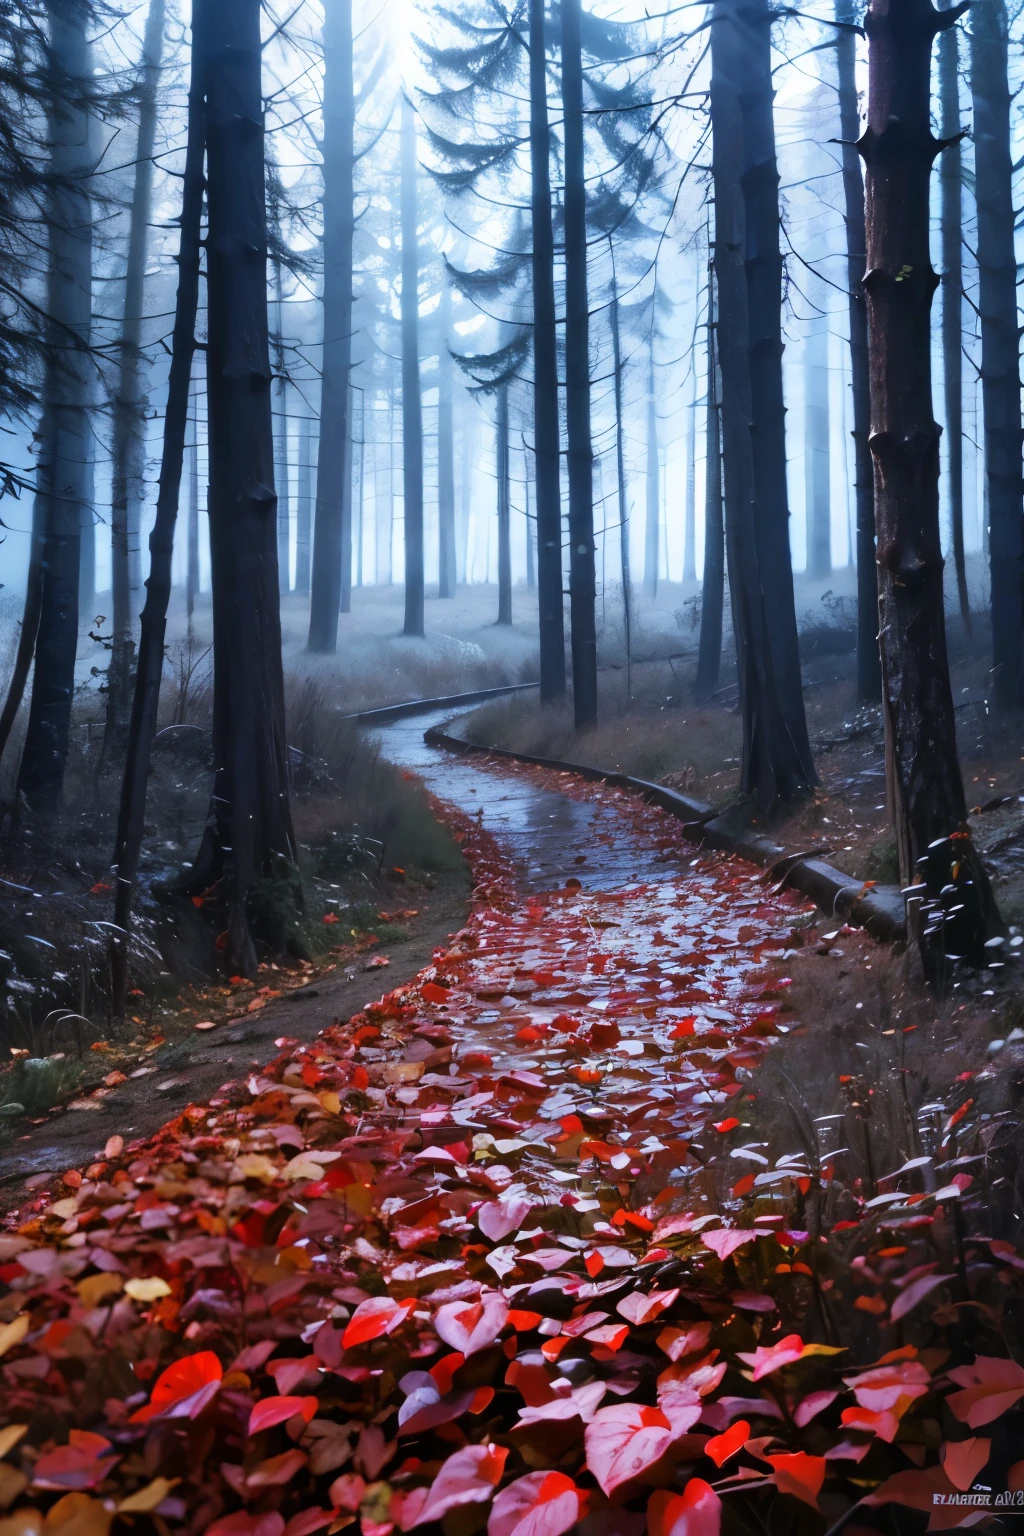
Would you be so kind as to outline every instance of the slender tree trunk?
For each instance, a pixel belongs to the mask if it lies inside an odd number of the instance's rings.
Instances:
[[[424,636],[424,512],[422,404],[419,355],[419,266],[417,224],[417,141],[414,109],[407,97],[403,96],[401,123],[401,230],[402,250],[401,285],[403,473],[405,572],[405,635]]]
[[[708,700],[718,687],[721,663],[725,565],[725,542],[723,511],[720,399],[716,339],[717,326],[713,262],[709,262],[707,341],[706,466],[705,475],[704,556],[701,595],[701,619],[694,695],[699,704]]]
[[[326,8],[323,34],[325,65],[325,111],[323,141],[324,185],[323,207],[324,235],[323,323],[324,329],[321,401],[308,650],[313,653],[335,653],[342,590],[344,485],[348,467],[349,380],[351,364],[354,137],[355,113],[351,0],[332,0]]]
[[[832,569],[831,544],[830,429],[829,393],[828,314],[816,314],[812,318],[805,344],[804,372],[805,390],[805,450],[806,562],[808,574],[817,579],[826,578]],[[819,296],[815,292],[812,302]]]
[[[112,647],[107,682],[107,700],[104,754],[122,749],[130,706],[135,650],[133,635],[140,554],[140,516],[144,490],[145,433],[145,398],[141,376],[141,348],[145,301],[145,275],[149,243],[158,89],[165,23],[165,0],[150,0],[143,46],[136,159],[130,220],[117,391],[112,407],[112,497],[111,501]]]
[[[468,543],[472,504],[474,462],[476,435],[476,409],[469,396],[464,391],[462,411],[462,459],[459,521],[457,531],[457,549],[458,579],[464,583],[469,582],[468,559]]]
[[[210,527],[214,617],[213,795],[209,823],[190,883],[191,891],[219,882],[228,910],[226,959],[234,972],[253,974],[256,962],[249,915],[263,880],[295,878],[295,844],[289,807],[282,668],[266,276],[267,246],[259,0],[216,0],[204,18],[209,34],[207,105],[209,339],[207,354],[209,399]]]
[[[696,387],[696,370],[694,366],[691,384],[691,400],[688,409],[687,464],[684,511],[684,540],[683,581],[696,581],[696,553],[695,549],[696,507],[696,410],[697,406]]]
[[[971,83],[973,96],[977,223],[978,295],[981,324],[981,372],[984,418],[985,463],[989,502],[992,631],[995,698],[1002,709],[1024,705],[1024,515],[1022,507],[1022,425],[1011,149],[1007,17],[1004,0],[980,0],[971,10]]]
[[[88,115],[81,102],[91,85],[86,9],[74,0],[48,0],[48,68],[53,96],[46,115],[52,182],[46,209],[48,245],[47,310],[52,322],[43,388],[44,401],[40,463],[40,494],[36,503],[42,574],[31,705],[17,783],[18,792],[32,811],[52,816],[61,810],[74,689],[79,620],[78,608],[82,509],[87,499],[88,463],[91,453],[88,407],[91,366],[86,350],[91,331],[92,219],[87,187],[91,167]]]
[[[803,720],[802,696],[794,710],[786,668],[799,673],[787,528],[781,526],[785,570],[780,570],[780,518],[787,510],[772,476],[778,447],[771,435],[781,426],[780,349],[778,319],[777,207],[773,226],[765,206],[777,184],[773,159],[744,173],[745,159],[772,146],[769,79],[768,125],[747,98],[762,72],[769,43],[766,17],[741,10],[741,0],[715,0],[711,32],[712,69],[711,98],[715,208],[714,266],[718,295],[718,344],[722,389],[722,439],[725,474],[725,521],[743,731],[741,790],[756,795],[762,807],[800,795],[815,780]],[[753,335],[747,310],[755,302],[773,306],[776,313],[760,317]],[[758,384],[769,396],[755,408],[752,401],[755,366]],[[763,66],[751,81],[751,50]],[[753,94],[760,100],[764,81]]]
[[[743,139],[742,186],[754,487],[754,533],[761,588],[768,597],[763,609],[776,695],[782,718],[770,728],[778,728],[788,766],[779,761],[775,770],[778,793],[786,799],[816,782],[806,724],[796,619],[790,542],[781,333],[782,267],[771,60],[771,26],[774,14],[767,0],[753,0],[736,11],[744,42],[739,58],[743,78],[739,95]]]
[[[910,901],[907,921],[917,926],[926,969],[935,976],[938,949],[980,959],[983,943],[998,921],[988,879],[966,832],[966,810],[947,661],[938,509],[939,431],[932,410],[930,317],[937,280],[929,259],[930,168],[942,144],[931,134],[930,75],[932,44],[938,32],[955,21],[956,11],[935,11],[928,0],[905,0],[896,8],[884,0],[871,0],[865,21],[869,42],[869,123],[859,143],[866,170],[867,296],[872,415],[870,440],[875,469],[881,651],[890,794],[903,886],[921,879],[926,913]],[[933,918],[950,887],[956,891],[960,913],[945,925]]]
[[[651,600],[656,596],[658,588],[660,553],[660,494],[657,416],[655,393],[655,376],[652,333],[650,347],[646,412],[646,509],[645,534],[644,591]]]
[[[451,324],[451,289],[446,275],[443,288],[440,319],[441,337],[439,349],[438,406],[438,508],[439,530],[439,598],[454,598],[456,590],[456,544],[452,361],[449,347]]]
[[[960,144],[959,63],[957,30],[952,27],[941,33],[938,46],[940,114],[940,136],[950,142],[940,161],[942,284],[942,342],[946,445],[948,457],[950,527],[960,612],[968,640],[971,634],[970,603],[966,576],[964,532],[962,384],[962,159]]]
[[[312,425],[307,406],[305,414],[300,417],[298,470],[296,508],[296,554],[295,591],[306,597],[310,592],[310,551],[312,484]]]
[[[861,132],[856,75],[856,30],[861,12],[856,0],[835,0],[836,18],[841,24],[837,30],[838,83],[847,261],[848,304],[853,422],[857,584],[857,694],[863,702],[876,702],[882,695],[878,637],[878,590],[876,556],[873,469],[869,445],[870,409],[866,303],[863,285],[865,270],[865,223],[863,175],[857,144]]]
[[[85,623],[95,612],[96,584],[96,527],[94,486],[95,480],[95,465],[91,459],[82,511],[79,589],[79,614],[85,616]]]
[[[353,573],[353,480],[354,416],[352,405],[352,391],[350,387],[346,418],[346,436],[344,448],[344,473],[341,491],[341,578],[339,610],[342,614],[351,612],[352,577]]]
[[[530,128],[534,374],[534,453],[535,457],[540,671],[540,701],[548,703],[565,695],[565,667],[559,409],[554,278],[554,242],[549,158],[550,138],[548,118],[545,25],[545,0],[529,0]]]
[[[498,550],[498,625],[512,625],[511,518],[510,447],[508,385],[504,384],[497,391],[496,440]]]
[[[616,475],[620,562],[622,585],[624,642],[626,663],[627,699],[631,699],[632,606],[631,568],[629,542],[630,526],[625,467],[624,444],[623,397],[620,314],[614,246],[610,236],[608,240],[612,286],[609,319],[611,329],[615,423]]]
[[[124,1010],[128,972],[130,924],[143,837],[152,745],[156,733],[164,655],[167,611],[171,593],[173,549],[183,467],[200,277],[206,123],[205,92],[209,42],[206,28],[209,0],[194,0],[192,31],[192,69],[188,103],[188,128],[178,260],[178,279],[156,516],[150,539],[150,572],[140,624],[139,658],[126,745],[113,864],[117,872],[113,921],[120,940],[111,947],[113,1012],[119,1016]],[[193,445],[188,548],[188,596],[190,625],[198,577],[198,473],[196,449]],[[193,442],[198,438],[197,408],[193,410]]]
[[[530,507],[530,491],[529,458],[524,442],[524,498],[526,582],[528,591],[536,591],[536,571],[535,526]]]
[[[275,481],[277,488],[277,532],[278,564],[282,594],[290,590],[290,513],[289,478],[288,390],[283,328],[284,324],[283,274],[281,261],[277,258],[274,263],[275,315],[276,324],[274,341],[276,378],[275,383],[276,405],[275,440]]]
[[[198,393],[193,389],[188,420],[190,442],[188,443],[189,493],[187,537],[186,604],[188,631],[192,636],[196,601],[200,585],[199,542],[199,476],[198,453]],[[200,158],[198,173],[200,182],[199,195],[201,201],[203,192],[202,162]],[[194,316],[193,331],[188,343],[190,354],[194,351]],[[201,118],[198,130],[202,144],[205,140]],[[179,282],[184,257],[179,255]],[[194,256],[198,262],[198,244]],[[183,230],[185,221],[183,212]]]
[[[577,729],[592,726],[597,720],[596,578],[593,515],[593,459],[591,421],[583,84],[580,0],[561,0],[561,52],[563,119],[565,263],[565,352],[567,444],[569,511],[570,628],[573,677],[574,717]]]
[[[38,463],[36,473],[36,491],[34,501],[30,552],[20,630],[11,677],[0,718],[0,762],[5,751],[23,700],[25,689],[31,670],[39,626],[44,579],[43,557],[45,529],[50,496],[48,466]],[[45,443],[47,433],[45,427],[39,432]]]

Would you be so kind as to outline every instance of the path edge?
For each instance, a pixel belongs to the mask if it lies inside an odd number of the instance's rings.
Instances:
[[[632,791],[681,821],[683,834],[697,845],[731,854],[778,874],[779,888],[790,887],[809,897],[827,917],[861,928],[877,941],[889,943],[906,940],[905,906],[899,886],[877,885],[866,891],[863,882],[852,879],[823,859],[785,849],[766,836],[728,826],[713,806],[688,797],[665,786],[627,774],[471,742],[439,725],[427,729],[423,738],[428,745],[461,754],[493,757],[573,774],[586,780]]]

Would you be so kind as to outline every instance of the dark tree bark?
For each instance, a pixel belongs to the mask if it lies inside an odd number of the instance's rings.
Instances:
[[[354,428],[353,393],[350,387],[348,407],[346,413],[346,437],[344,453],[344,473],[341,494],[341,566],[340,613],[351,613],[353,566],[353,494]]]
[[[464,583],[469,582],[468,561],[468,539],[472,499],[476,427],[476,409],[467,393],[462,391],[461,468],[460,500],[456,550],[458,579]]]
[[[188,445],[189,493],[187,539],[186,606],[189,635],[192,633],[195,607],[200,585],[199,528],[198,407],[198,394],[193,390],[191,409],[189,413],[190,441]],[[197,171],[200,179],[200,199],[203,191],[202,157]],[[183,253],[179,252],[179,285],[183,266]],[[205,136],[200,119],[199,131],[204,142]],[[182,231],[186,222],[183,208]],[[194,257],[198,263],[198,246]],[[194,345],[190,344],[190,349],[194,353]],[[193,316],[193,341],[194,337],[194,320]],[[196,232],[200,226],[196,223]]]
[[[342,590],[344,485],[348,467],[349,378],[351,370],[353,203],[355,105],[351,0],[332,0],[325,10],[324,33],[325,77],[323,235],[324,258],[322,383],[308,648],[312,653],[333,654],[337,647],[337,632]]]
[[[46,116],[52,178],[45,214],[48,243],[47,312],[51,320],[45,377],[34,535],[41,547],[42,580],[31,704],[16,789],[32,811],[51,816],[61,809],[74,688],[79,621],[79,589],[82,510],[88,498],[88,462],[92,452],[88,416],[91,365],[87,353],[91,330],[92,218],[87,186],[91,167],[88,120],[84,104],[91,78],[87,32],[88,12],[74,0],[48,0],[48,66],[53,94]]]
[[[119,940],[111,947],[113,1011],[116,1016],[124,1012],[129,955],[128,950],[133,902],[145,824],[146,798],[153,740],[156,734],[164,653],[167,611],[172,588],[172,562],[189,412],[189,395],[199,291],[206,132],[205,81],[209,46],[205,23],[210,0],[193,0],[192,60],[188,107],[188,129],[178,259],[178,279],[156,516],[150,539],[150,572],[140,624],[139,656],[127,738],[113,863],[116,870],[114,921]],[[188,538],[188,598],[190,627],[198,576],[198,475],[196,450],[193,445]],[[193,409],[193,444],[198,436],[197,409]]]
[[[978,295],[981,326],[981,366],[990,558],[994,691],[997,704],[1004,709],[1024,705],[1024,514],[1022,510],[1022,423],[1011,154],[1007,19],[1004,0],[979,0],[971,9],[971,84],[973,101],[977,220]]]
[[[207,86],[208,248],[209,341],[208,352],[210,487],[209,513],[214,622],[213,750],[215,778],[210,820],[190,883],[190,891],[219,882],[228,910],[226,959],[234,972],[252,975],[257,965],[249,914],[265,880],[295,881],[295,846],[288,796],[281,643],[267,298],[267,245],[259,0],[217,0],[203,18],[209,37]]]
[[[20,630],[11,676],[0,717],[0,760],[1,762],[22,703],[34,656],[40,618],[44,577],[43,562],[43,535],[46,513],[43,503],[46,482],[41,464],[36,473],[37,488],[34,502],[30,552]]]
[[[526,450],[524,441],[524,498],[526,581],[527,589],[532,592],[536,590],[536,559],[535,536],[535,521],[531,513],[530,496],[529,456]]]
[[[510,449],[508,384],[502,384],[497,393],[496,429],[498,552],[498,625],[512,625],[511,516]]]
[[[970,599],[967,586],[964,539],[962,380],[962,159],[959,137],[960,129],[958,37],[955,27],[941,33],[938,46],[940,111],[940,136],[949,142],[940,162],[940,216],[942,263],[942,342],[946,445],[948,457],[949,507],[954,563],[960,611],[967,636],[971,635]]]
[[[274,344],[276,377],[275,384],[276,402],[275,443],[275,482],[277,489],[277,549],[281,591],[287,593],[290,588],[290,521],[288,419],[288,390],[284,344],[284,311],[282,263],[279,259],[274,262],[275,311],[275,329]]]
[[[695,686],[695,696],[698,703],[706,702],[718,688],[721,663],[725,568],[719,375],[716,340],[717,320],[713,263],[709,263],[707,341],[707,378],[704,555],[701,595],[701,618]]]
[[[139,95],[139,119],[129,231],[117,390],[112,406],[112,486],[111,509],[112,647],[108,672],[104,754],[121,750],[130,707],[135,650],[133,635],[140,554],[140,519],[144,490],[146,400],[141,377],[141,348],[145,301],[145,274],[149,244],[158,90],[165,23],[165,0],[150,0],[144,37]]]
[[[565,265],[565,348],[569,531],[570,628],[575,726],[579,729],[597,724],[596,576],[593,519],[593,458],[591,422],[585,166],[584,159],[583,98],[580,0],[561,0],[561,59],[563,122]]]
[[[614,244],[610,236],[608,242],[612,284],[609,320],[611,332],[615,421],[616,475],[620,562],[622,588],[624,643],[626,663],[627,699],[631,698],[632,603],[630,551],[629,547],[630,527],[625,468],[621,337],[620,314]]]
[[[742,188],[754,485],[754,532],[761,586],[767,598],[763,608],[774,681],[789,767],[776,766],[777,792],[787,799],[816,781],[806,724],[795,609],[789,525],[781,330],[782,266],[771,60],[771,26],[774,14],[767,0],[751,0],[736,11],[744,39],[739,58],[742,74],[739,96],[743,144]]]
[[[859,144],[866,171],[867,297],[871,394],[871,448],[875,471],[881,654],[889,787],[903,885],[920,879],[927,912],[921,917],[916,900],[908,903],[908,921],[917,928],[927,971],[936,975],[936,951],[942,947],[978,959],[997,918],[988,879],[966,833],[966,813],[947,660],[938,508],[939,432],[932,410],[930,316],[937,279],[929,261],[930,168],[942,145],[930,132],[930,63],[935,34],[956,20],[957,11],[935,11],[928,0],[904,0],[895,8],[885,0],[871,0],[865,22],[869,40],[869,121]],[[946,926],[932,918],[948,889],[955,887],[960,911]]]
[[[545,0],[529,0],[530,104],[530,129],[534,378],[534,448],[536,500],[540,674],[540,701],[548,703],[565,695],[565,665],[558,380],[554,280],[554,248],[549,157],[550,137],[548,118],[545,25]]]
[[[832,570],[831,551],[830,425],[829,396],[828,316],[823,314],[813,316],[805,346],[805,456],[806,560],[808,573],[817,578],[826,577]]]
[[[401,234],[402,248],[401,277],[402,395],[405,581],[405,635],[424,636],[424,518],[422,402],[419,357],[419,266],[417,224],[417,154],[415,113],[409,99],[403,96],[401,115]]]
[[[313,482],[312,461],[313,442],[310,417],[306,406],[305,413],[300,417],[299,448],[296,506],[296,558],[295,591],[304,596],[310,593],[310,558],[312,486]]]
[[[449,283],[446,276],[442,293],[440,320],[441,336],[439,349],[438,406],[438,508],[439,530],[439,598],[454,598],[456,591],[456,547],[452,361],[449,346],[451,323],[451,295]]]
[[[742,0],[715,0],[711,32],[712,71],[711,98],[715,208],[714,268],[718,295],[718,348],[722,389],[722,440],[725,475],[725,520],[743,735],[740,788],[765,806],[802,794],[814,781],[803,710],[784,496],[777,483],[779,449],[774,437],[782,428],[780,372],[777,176],[774,157],[754,163],[773,146],[770,81],[764,82],[769,46],[767,13],[741,10]],[[748,312],[756,303],[768,308],[752,331]],[[754,379],[766,398],[753,405]],[[770,204],[776,198],[774,222]]]
[[[82,510],[79,587],[79,609],[81,615],[90,616],[95,613],[96,584],[96,529],[94,484],[95,480],[95,463],[90,463],[90,471]]]
[[[644,559],[644,590],[649,599],[656,597],[658,588],[660,553],[660,496],[658,443],[653,346],[653,335],[650,348],[645,422],[646,430],[646,504]]]
[[[869,444],[870,410],[866,302],[863,287],[865,268],[865,227],[863,174],[857,147],[860,129],[856,73],[856,35],[854,28],[859,22],[859,8],[854,0],[836,0],[838,84],[846,238],[853,422],[857,584],[857,685],[859,698],[865,702],[876,702],[882,693],[878,638],[878,592],[875,539],[873,470]]]

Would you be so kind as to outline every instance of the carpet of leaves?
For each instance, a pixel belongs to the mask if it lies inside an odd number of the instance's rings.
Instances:
[[[913,1194],[914,1168],[878,1204],[846,1195],[846,1219],[829,1221],[835,1173],[794,1156],[769,1160],[737,1140],[761,1053],[793,1028],[779,961],[803,908],[739,862],[700,855],[679,872],[679,830],[657,812],[628,801],[620,835],[651,839],[676,861],[661,883],[590,893],[575,880],[548,895],[523,896],[500,850],[476,822],[448,813],[474,870],[475,906],[467,926],[422,974],[304,1047],[282,1038],[275,1062],[184,1113],[145,1143],[110,1137],[103,1156],[11,1217],[0,1239],[0,1536],[105,1536],[110,1530],[220,1536],[441,1532],[446,1536],[717,1536],[718,1531],[819,1531],[856,1513],[856,1530],[884,1529],[893,1503],[928,1513],[930,1530],[985,1520],[987,1511],[955,1503],[988,1466],[991,1487],[1020,1489],[1024,1371],[1008,1354],[1003,1320],[1016,1304],[1024,1261],[1007,1241],[965,1239],[959,1205],[971,1175]],[[732,1156],[759,1165],[723,1188]]]

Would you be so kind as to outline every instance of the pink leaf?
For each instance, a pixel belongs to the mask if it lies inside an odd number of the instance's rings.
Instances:
[[[562,1536],[579,1521],[581,1513],[581,1494],[572,1479],[557,1471],[536,1471],[516,1480],[497,1495],[488,1520],[487,1536]]]
[[[477,1210],[475,1218],[480,1230],[493,1242],[500,1242],[512,1232],[518,1230],[533,1207],[532,1202],[519,1198],[506,1201],[488,1201]]]
[[[413,1523],[417,1525],[440,1520],[451,1509],[472,1503],[481,1503],[489,1500],[501,1479],[508,1450],[493,1444],[467,1446],[456,1452],[445,1461]]]
[[[948,1373],[964,1390],[951,1394],[947,1401],[956,1418],[974,1428],[987,1424],[1009,1411],[1024,1395],[1024,1369],[1014,1361],[997,1357],[978,1356],[972,1366],[958,1367]]]
[[[643,1476],[661,1457],[697,1420],[702,1409],[699,1400],[685,1405],[678,1398],[665,1404],[664,1410],[636,1404],[622,1404],[599,1410],[585,1432],[587,1466],[604,1492],[610,1496],[616,1488]]]
[[[952,1279],[952,1275],[930,1274],[919,1278],[904,1288],[891,1306],[891,1320],[896,1321],[909,1313],[933,1290]]]
[[[839,1396],[836,1391],[823,1390],[809,1394],[798,1403],[793,1413],[794,1421],[798,1428],[803,1428],[828,1407]]]
[[[314,1396],[275,1396],[263,1400],[255,1405],[251,1411],[247,1433],[250,1437],[264,1430],[285,1422],[300,1413],[307,1423],[312,1419],[318,1405],[318,1399]]]
[[[753,1380],[757,1381],[779,1369],[803,1358],[804,1342],[799,1334],[790,1334],[772,1346],[758,1346],[753,1353],[740,1353],[738,1357],[753,1368]]]
[[[442,1340],[467,1357],[491,1344],[501,1332],[507,1321],[509,1309],[506,1299],[498,1292],[484,1290],[475,1303],[454,1302],[441,1306],[434,1320],[435,1329]]]
[[[682,1495],[660,1490],[652,1495],[647,1508],[647,1528],[650,1536],[719,1536],[721,1521],[721,1502],[714,1490],[702,1479],[690,1478]]]
[[[346,1327],[342,1341],[343,1348],[348,1349],[373,1340],[391,1332],[400,1325],[415,1307],[415,1298],[410,1297],[399,1303],[386,1296],[369,1298],[357,1307]]]
[[[817,1509],[817,1496],[823,1484],[826,1470],[825,1458],[800,1452],[769,1456],[765,1458],[773,1467],[775,1483],[780,1493],[787,1493]]]
[[[654,1291],[647,1295],[638,1291],[630,1293],[617,1303],[616,1311],[624,1318],[638,1327],[654,1320],[675,1302],[679,1294],[679,1289],[675,1288],[664,1292]]]
[[[724,1261],[745,1244],[756,1239],[760,1234],[754,1231],[723,1228],[700,1234],[704,1245]]]
[[[974,1437],[958,1442],[947,1442],[942,1448],[942,1466],[948,1478],[959,1491],[967,1492],[989,1461],[992,1443],[991,1439]]]

